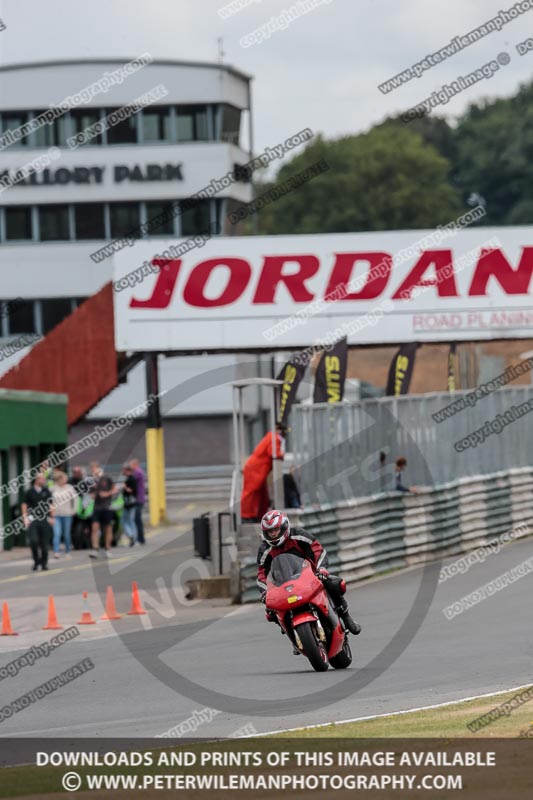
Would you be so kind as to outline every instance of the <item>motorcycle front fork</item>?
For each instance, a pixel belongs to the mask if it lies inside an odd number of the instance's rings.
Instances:
[[[301,641],[298,643],[295,636],[295,632],[291,625],[285,630],[281,625],[280,628],[282,635],[287,635],[293,646],[297,647],[298,649],[302,649]],[[292,616],[291,619],[292,622]]]
[[[291,626],[285,631],[282,627],[281,630],[282,634],[286,634],[289,638],[292,644],[297,647],[301,651],[303,651],[303,645],[297,631]],[[319,639],[325,646],[327,642],[327,636],[322,624],[317,614],[315,614],[318,636]],[[334,617],[336,621],[335,626],[337,625],[338,620],[335,614]],[[334,613],[332,607],[330,612]]]

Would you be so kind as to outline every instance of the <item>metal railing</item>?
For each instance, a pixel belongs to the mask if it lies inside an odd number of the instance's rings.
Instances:
[[[330,568],[350,583],[398,569],[467,552],[499,541],[505,535],[517,538],[533,532],[533,512],[530,501],[533,488],[533,469],[522,468],[454,480],[435,488],[424,488],[419,494],[403,493],[388,493],[360,498],[355,506],[344,501],[321,510],[308,510],[302,514],[301,525],[315,535],[327,550],[330,558]],[[259,598],[256,583],[257,567],[250,548],[240,559],[241,602],[254,602]]]
[[[370,399],[354,403],[299,405],[293,407],[291,423],[293,448],[298,480],[305,505],[336,503],[395,489],[394,462],[397,457],[404,456],[408,463],[402,479],[405,485],[435,486],[458,478],[533,465],[533,415],[529,412],[505,425],[500,432],[488,432],[483,442],[465,446],[460,453],[454,445],[503,414],[529,401],[533,412],[533,387],[520,386],[496,390],[440,423],[431,416],[469,392],[437,393],[390,398]]]

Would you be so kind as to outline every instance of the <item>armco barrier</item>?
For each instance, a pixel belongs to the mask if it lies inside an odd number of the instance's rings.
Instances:
[[[392,492],[359,499],[351,503],[341,503],[318,510],[305,510],[294,521],[315,535],[328,550],[331,571],[340,573],[349,583],[392,570],[462,553],[486,545],[519,524],[528,524],[533,534],[533,468],[519,468],[487,475],[468,477],[432,488],[423,488],[416,494]],[[238,541],[241,602],[252,602],[258,599],[256,583],[256,554],[260,541],[257,526],[245,526]]]

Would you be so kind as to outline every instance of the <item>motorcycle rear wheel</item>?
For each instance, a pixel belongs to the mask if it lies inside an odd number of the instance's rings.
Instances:
[[[305,622],[297,627],[297,631],[302,643],[305,655],[308,659],[315,671],[326,671],[329,666],[329,662],[327,652],[322,642],[319,641],[315,633],[314,626],[309,622]]]
[[[351,665],[352,661],[352,654],[347,635],[345,637],[342,650],[335,656],[330,658],[330,662],[331,666],[335,669],[346,669]]]

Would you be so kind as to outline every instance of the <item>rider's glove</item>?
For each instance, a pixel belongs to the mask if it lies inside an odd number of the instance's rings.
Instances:
[[[326,579],[329,577],[329,573],[326,569],[322,568],[319,568],[317,573],[318,577],[322,579]]]

